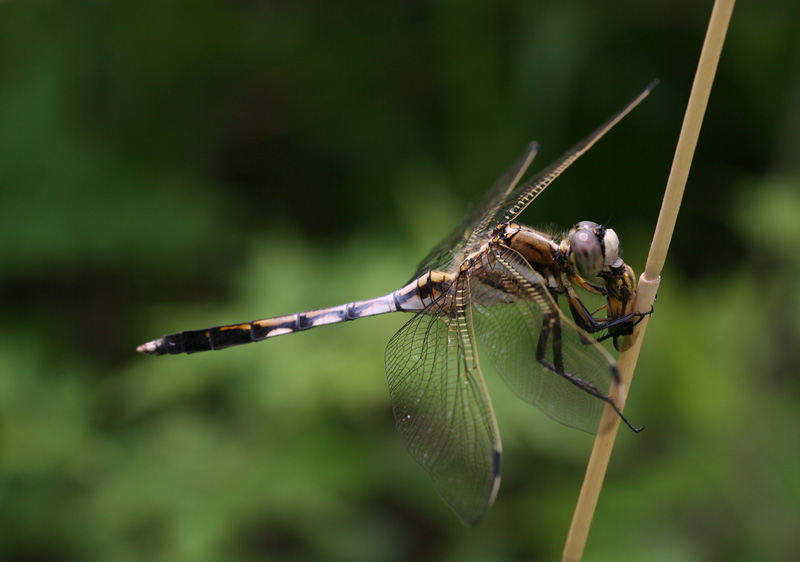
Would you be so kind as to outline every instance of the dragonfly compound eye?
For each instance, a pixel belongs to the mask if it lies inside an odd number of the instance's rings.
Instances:
[[[573,228],[569,236],[571,252],[570,259],[582,278],[592,278],[597,276],[603,268],[605,259],[603,248],[599,236],[603,229],[595,223],[584,221]]]

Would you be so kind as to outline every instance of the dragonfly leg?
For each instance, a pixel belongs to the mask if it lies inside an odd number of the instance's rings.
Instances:
[[[634,427],[623,414],[611,398],[600,391],[594,384],[566,371],[563,361],[563,356],[560,318],[557,311],[548,311],[544,316],[542,328],[537,345],[536,360],[547,369],[564,378],[588,394],[602,400],[610,405],[625,424],[636,433],[640,432],[644,427]],[[552,363],[546,359],[547,340],[550,339],[553,355]],[[619,381],[619,375],[615,365],[613,368],[614,381]]]
[[[625,316],[610,321],[598,323],[598,330],[614,328],[621,325],[621,328],[617,330],[609,330],[609,332],[597,338],[597,341],[603,341],[611,337],[631,334],[633,327],[640,323],[646,316],[652,315],[654,311],[654,307],[652,305],[650,310],[646,312],[633,312]]]
[[[652,314],[654,310],[652,306],[649,312],[633,312],[617,318],[609,319],[596,319],[588,310],[580,299],[572,295],[567,295],[569,308],[575,323],[585,331],[591,334],[604,330],[609,330],[609,332],[597,338],[597,341],[602,341],[613,336],[626,335],[631,333],[633,327],[640,322],[644,317]],[[616,327],[622,327],[621,329],[613,330]],[[590,341],[584,341],[584,343],[593,343]]]

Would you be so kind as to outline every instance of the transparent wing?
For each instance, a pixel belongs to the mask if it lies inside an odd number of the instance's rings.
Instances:
[[[513,164],[509,167],[484,196],[477,205],[470,210],[453,231],[438,244],[433,249],[419,264],[414,277],[418,277],[429,270],[448,271],[454,262],[454,256],[460,254],[464,248],[473,243],[477,235],[487,230],[484,222],[496,214],[496,207],[503,203],[518,183],[537,153],[538,146],[535,142],[528,145]]]
[[[489,508],[499,487],[501,447],[495,419],[468,329],[471,319],[445,310],[442,298],[407,323],[388,343],[385,356],[386,368],[396,424],[410,454],[429,474],[442,497],[468,525],[475,524]]]
[[[497,205],[486,222],[488,228],[513,220],[554,180],[576,160],[586,152],[615,125],[642,101],[658,83],[657,79],[634,99],[584,139],[563,154],[561,158],[552,164],[537,176],[510,192],[506,198]]]
[[[472,283],[473,310],[476,338],[498,372],[513,392],[559,422],[592,433],[596,432],[608,392],[616,373],[614,360],[602,346],[565,316],[545,286],[528,281],[521,273],[527,266],[519,255],[509,252],[501,256],[492,269],[481,271],[489,284]],[[506,296],[500,302],[496,296],[498,291],[494,287],[502,287]]]
[[[491,232],[497,225],[513,220],[551,183],[575,161],[587,151],[615,125],[644,99],[657,84],[657,80],[652,83],[638,96],[589,135],[562,155],[562,157],[538,175],[522,185],[516,186],[537,152],[538,145],[532,142],[517,160],[495,184],[477,206],[470,211],[449,236],[442,240],[419,265],[415,274],[415,278],[428,270],[450,271],[454,261],[480,243],[486,233]]]

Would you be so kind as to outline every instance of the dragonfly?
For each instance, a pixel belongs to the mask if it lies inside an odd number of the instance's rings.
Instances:
[[[409,283],[387,295],[337,306],[247,322],[176,333],[139,345],[137,352],[157,355],[190,353],[227,348],[327,325],[393,312],[415,314],[389,341],[385,351],[385,367],[396,425],[411,456],[427,472],[442,497],[468,526],[477,523],[493,503],[500,485],[502,448],[496,418],[481,368],[478,346],[514,393],[560,423],[595,434],[603,408],[609,404],[629,427],[636,432],[609,395],[611,386],[621,384],[615,359],[599,341],[612,337],[617,345],[647,313],[634,312],[635,279],[633,269],[622,260],[619,238],[613,229],[590,221],[579,222],[564,235],[554,235],[520,224],[515,219],[542,191],[644,99],[655,86],[655,82],[536,177],[519,183],[538,150],[537,142],[529,145],[462,222],[421,263]],[[591,313],[581,300],[578,289],[605,299],[604,307]],[[558,303],[564,296],[570,313],[569,317]]]

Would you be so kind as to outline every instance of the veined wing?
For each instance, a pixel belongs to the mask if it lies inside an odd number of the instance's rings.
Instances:
[[[609,389],[616,376],[615,362],[608,352],[595,340],[564,315],[547,288],[525,271],[533,271],[523,258],[511,250],[498,251],[492,268],[479,271],[489,283],[472,282],[472,306],[477,340],[501,376],[514,393],[559,422],[592,433],[596,432]],[[496,287],[502,287],[505,296],[501,301],[497,297]]]
[[[615,125],[644,99],[657,84],[657,80],[652,83],[638,96],[583,140],[563,154],[562,157],[539,174],[522,185],[517,185],[536,153],[538,147],[537,143],[531,143],[517,160],[496,183],[476,207],[471,210],[451,234],[439,243],[419,265],[415,277],[430,269],[449,271],[456,258],[474,249],[487,233],[492,231],[497,225],[513,220],[553,181],[576,160],[587,151]]]
[[[538,151],[538,144],[534,142],[529,144],[517,159],[503,174],[483,197],[477,205],[470,210],[449,235],[433,248],[429,254],[420,262],[414,277],[418,277],[429,270],[449,271],[456,256],[461,254],[462,250],[474,243],[475,238],[474,234],[484,232],[488,229],[484,223],[490,217],[494,216],[496,207],[504,201],[514,189],[526,171]]]
[[[396,424],[410,454],[428,473],[443,498],[468,525],[475,524],[489,508],[499,488],[501,451],[500,439],[490,399],[481,373],[472,339],[471,318],[465,305],[467,292],[466,281],[462,275],[455,292],[455,307],[446,307],[444,296],[415,316],[391,339],[386,349],[385,362]]]
[[[659,83],[656,79],[639,95],[589,135],[566,152],[555,162],[538,175],[515,189],[491,211],[491,218],[485,221],[486,229],[492,229],[496,226],[513,220],[554,180],[576,160],[586,152],[615,125],[649,95],[650,91]]]

